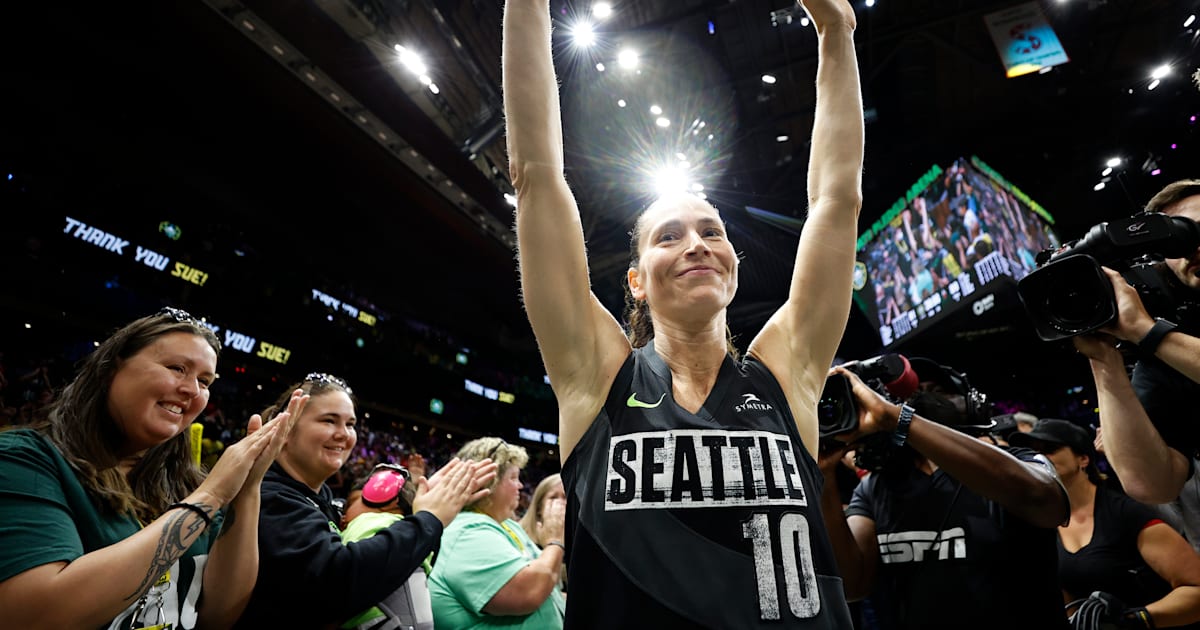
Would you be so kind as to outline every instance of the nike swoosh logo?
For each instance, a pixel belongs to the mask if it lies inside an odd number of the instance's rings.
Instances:
[[[632,393],[627,400],[627,406],[633,408],[639,408],[652,409],[658,407],[665,398],[665,391],[658,401],[652,404],[641,401],[636,398],[636,393]]]

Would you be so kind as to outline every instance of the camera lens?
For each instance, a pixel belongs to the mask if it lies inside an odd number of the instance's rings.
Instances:
[[[1082,330],[1095,325],[1097,313],[1102,312],[1106,295],[1094,286],[1087,283],[1070,282],[1072,283],[1055,283],[1060,286],[1052,286],[1046,298],[1046,305],[1056,327],[1065,330]]]
[[[831,397],[821,398],[818,404],[818,416],[820,425],[825,428],[836,427],[836,423],[840,420],[843,414],[843,407],[840,400]]]

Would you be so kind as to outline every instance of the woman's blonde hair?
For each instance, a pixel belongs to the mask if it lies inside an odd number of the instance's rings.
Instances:
[[[521,527],[540,545],[544,542],[537,539],[537,523],[542,520],[545,499],[553,487],[561,483],[561,473],[555,473],[544,478],[536,487],[528,508],[520,520]]]
[[[455,457],[465,461],[481,461],[485,459],[490,459],[497,464],[497,475],[488,486],[488,490],[494,490],[501,480],[507,468],[514,465],[518,470],[523,469],[529,459],[526,449],[522,446],[509,444],[501,438],[495,437],[484,437],[469,441],[461,447]],[[464,509],[474,508],[487,499],[489,495],[480,500],[466,505]]]

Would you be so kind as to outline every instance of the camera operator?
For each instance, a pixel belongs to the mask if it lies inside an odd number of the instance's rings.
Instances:
[[[855,373],[840,366],[832,370],[849,378],[857,409],[858,429],[843,440],[863,451],[886,451],[856,488],[845,518],[840,518],[836,476],[826,473],[822,509],[850,601],[868,597],[882,629],[971,628],[975,630],[1023,628],[1068,628],[1056,575],[1056,527],[1069,519],[1068,498],[1051,462],[1028,449],[992,446],[963,431],[985,434],[991,426],[990,408],[961,374],[927,359],[910,360],[920,379],[919,391],[898,406],[868,386]],[[822,468],[832,467],[846,446],[835,446],[822,452]]]
[[[1073,338],[1076,348],[1089,358],[1097,390],[1104,452],[1127,494],[1144,503],[1164,503],[1180,499],[1186,533],[1194,547],[1200,542],[1200,509],[1193,496],[1180,496],[1186,484],[1197,485],[1195,459],[1200,448],[1200,420],[1188,416],[1200,399],[1200,321],[1170,321],[1150,317],[1138,293],[1118,272],[1105,268],[1115,292],[1119,320],[1096,334]],[[1200,221],[1200,179],[1180,180],[1166,186],[1148,202],[1145,210]],[[1185,258],[1166,259],[1167,265],[1186,290],[1200,300],[1200,249]],[[1114,346],[1114,339],[1137,344],[1138,356],[1130,378],[1122,353]]]

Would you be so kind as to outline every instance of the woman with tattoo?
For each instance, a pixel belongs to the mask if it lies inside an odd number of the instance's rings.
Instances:
[[[188,428],[208,403],[221,344],[210,329],[184,311],[168,308],[134,321],[115,332],[83,360],[78,373],[35,426],[0,432],[0,601],[5,627],[97,628],[168,627],[179,629],[229,627],[242,612],[253,590],[258,563],[257,536],[260,481],[284,443],[293,421],[307,404],[307,395],[294,391],[284,412],[264,424],[260,415],[250,417],[246,437],[228,448],[207,475],[193,462]]]

